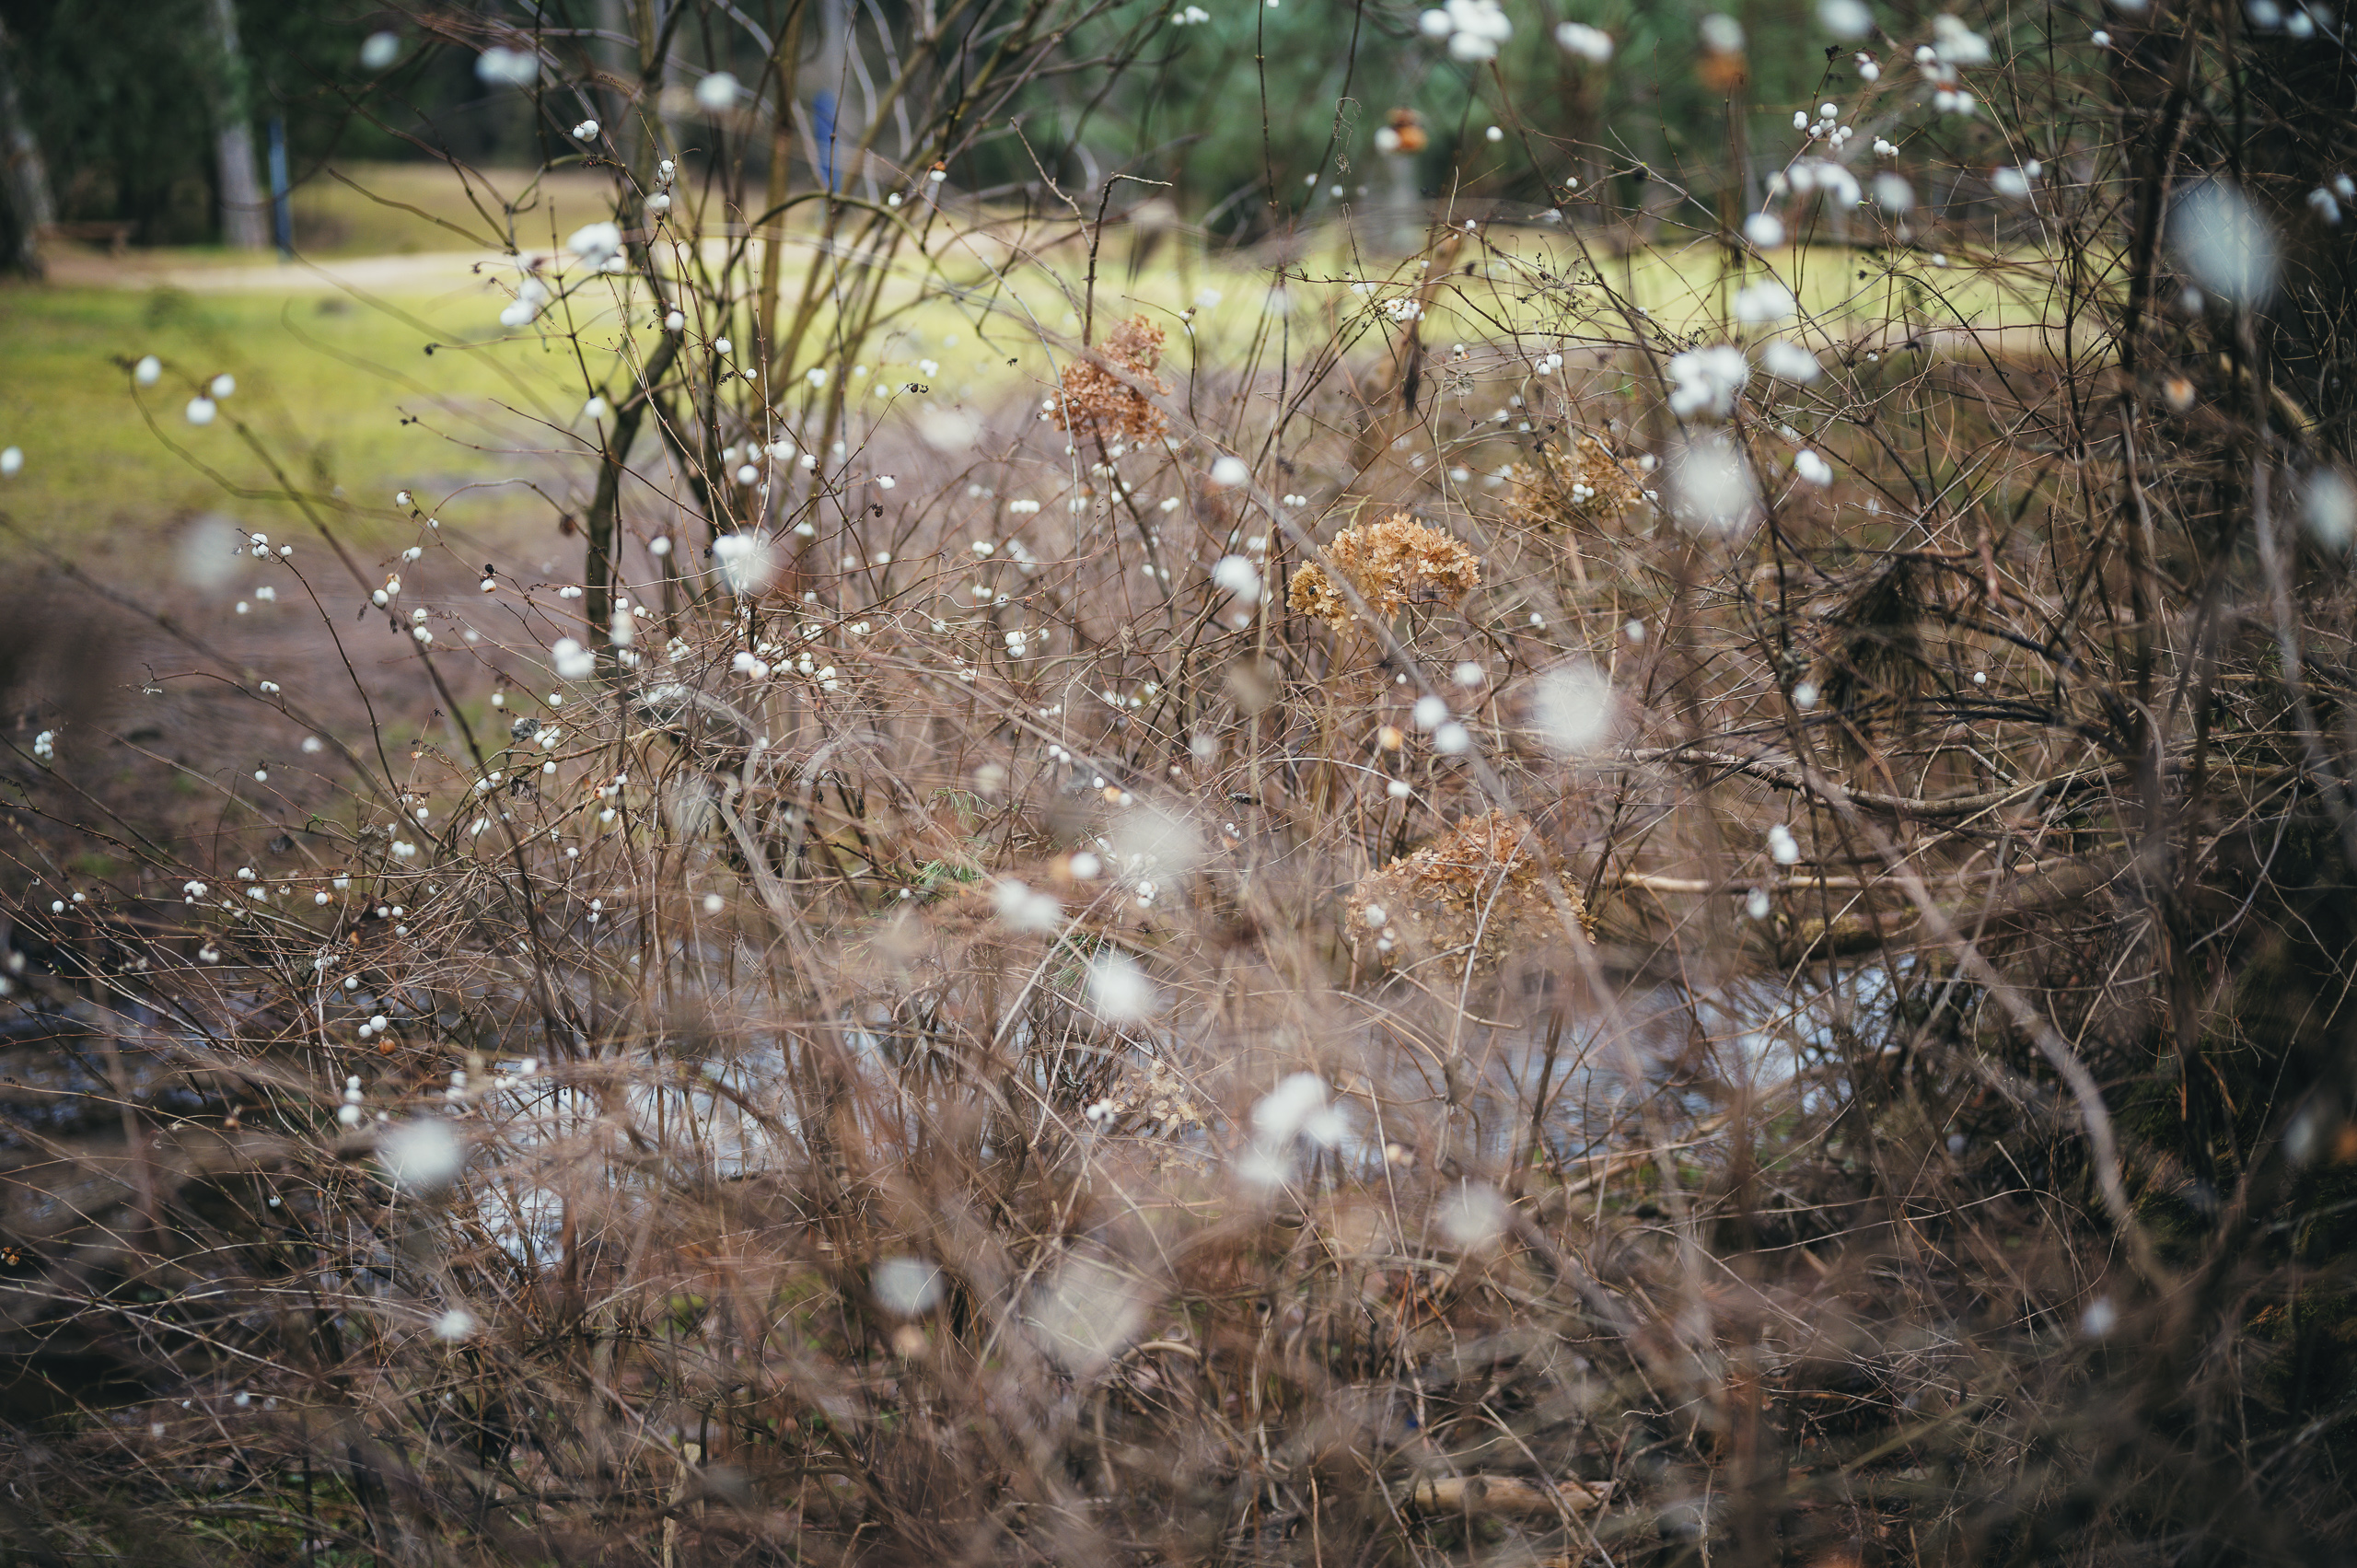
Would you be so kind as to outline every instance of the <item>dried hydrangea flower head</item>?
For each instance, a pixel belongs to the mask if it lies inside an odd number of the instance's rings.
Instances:
[[[1493,967],[1509,952],[1563,934],[1562,922],[1544,886],[1535,831],[1528,819],[1494,810],[1473,817],[1363,880],[1346,900],[1345,937],[1357,952],[1386,967],[1432,958],[1457,958],[1444,970],[1453,975]],[[1589,916],[1575,890],[1562,891],[1585,937]]]
[[[1062,372],[1060,395],[1051,402],[1051,412],[1056,424],[1068,434],[1116,436],[1131,441],[1159,437],[1167,433],[1167,420],[1140,391],[1096,364],[1077,360],[1066,365]],[[1161,393],[1168,390],[1155,375],[1166,333],[1141,314],[1120,323],[1098,348],[1105,359]]]
[[[1480,584],[1480,562],[1469,546],[1446,531],[1418,523],[1405,513],[1396,513],[1379,522],[1343,529],[1328,545],[1325,552],[1332,568],[1357,592],[1376,617],[1387,619],[1409,604],[1457,603]],[[1351,601],[1323,563],[1309,563],[1294,575],[1288,595],[1289,608],[1341,630],[1354,619]]]
[[[1205,1126],[1203,1112],[1191,1086],[1159,1057],[1149,1059],[1143,1072],[1133,1064],[1122,1072],[1105,1096],[1087,1109],[1086,1116],[1093,1124],[1108,1129],[1129,1122],[1137,1132],[1173,1137]]]
[[[1602,523],[1622,515],[1644,497],[1639,470],[1631,460],[1615,458],[1604,442],[1591,434],[1581,434],[1567,454],[1539,447],[1535,463],[1515,463],[1507,472],[1506,510],[1511,521],[1542,530],[1573,522]]]

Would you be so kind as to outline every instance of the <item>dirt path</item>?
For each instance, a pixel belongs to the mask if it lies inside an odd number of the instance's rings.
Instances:
[[[67,894],[110,884],[112,900],[160,890],[132,870],[126,846],[144,841],[199,865],[257,856],[273,866],[328,864],[345,852],[307,824],[351,816],[355,778],[343,758],[347,749],[400,787],[413,769],[440,775],[432,754],[463,752],[401,615],[369,608],[362,588],[312,537],[294,536],[303,575],[319,594],[317,607],[290,572],[243,557],[212,582],[192,580],[187,558],[191,534],[204,529],[208,547],[235,530],[216,519],[197,519],[152,547],[102,551],[79,565],[88,583],[52,564],[27,565],[0,595],[0,807],[19,825],[13,865],[0,856],[0,896],[23,893],[36,877]],[[526,681],[548,679],[532,660],[496,653],[493,641],[517,638],[513,616],[477,591],[468,563],[435,556],[401,566],[405,587],[397,610],[429,606],[441,633],[433,657],[451,692],[486,723],[485,697],[505,672]],[[35,737],[49,731],[53,758],[35,757]]]

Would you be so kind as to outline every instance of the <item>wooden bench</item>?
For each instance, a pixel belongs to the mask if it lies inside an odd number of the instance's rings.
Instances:
[[[136,225],[134,220],[92,220],[88,221],[57,222],[45,226],[43,232],[47,236],[88,244],[104,244],[110,256],[120,257],[123,254]]]

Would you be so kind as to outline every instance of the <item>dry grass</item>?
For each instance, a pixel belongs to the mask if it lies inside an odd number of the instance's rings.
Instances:
[[[1767,334],[1730,319],[1695,342],[1646,320],[1597,264],[1611,212],[1542,229],[1457,225],[1396,266],[1285,279],[1279,310],[1232,309],[1216,358],[1190,317],[1116,316],[1086,273],[1073,319],[1115,321],[1086,357],[1021,309],[943,284],[966,325],[1051,366],[1019,397],[942,395],[923,366],[974,347],[896,315],[905,227],[984,220],[955,205],[832,203],[807,279],[666,226],[612,273],[567,263],[528,331],[593,369],[564,575],[489,574],[417,507],[378,561],[325,507],[237,564],[319,617],[314,668],[264,682],[161,613],[144,635],[315,751],[208,771],[203,821],[130,786],[158,754],[81,685],[57,623],[0,645],[12,696],[9,1091],[0,1284],[7,1545],[27,1562],[1682,1562],[2297,1561],[2348,1529],[2350,1105],[2345,692],[2352,599],[2337,542],[2282,524],[2286,490],[2316,518],[2334,449],[2274,418],[2251,313],[2119,315],[2179,262],[2133,247],[2132,144],[2047,101],[2060,176],[1984,264],[2005,278],[2036,249],[2107,348],[1909,350],[1906,314],[1775,327],[1816,357],[1669,413],[1675,354]],[[1095,215],[1077,205],[1014,242],[1099,258]],[[355,612],[409,671],[390,686],[357,674]],[[1991,215],[1968,208],[1912,233],[1962,259]],[[58,568],[132,610],[149,586]],[[1730,251],[1728,296],[1773,260]],[[2191,395],[2141,401],[2160,365]]]

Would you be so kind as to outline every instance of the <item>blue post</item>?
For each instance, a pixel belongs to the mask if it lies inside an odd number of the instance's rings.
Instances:
[[[835,166],[836,99],[832,92],[822,90],[816,94],[813,102],[813,131],[819,159],[819,177],[825,188],[831,192],[835,188],[834,169]]]
[[[290,187],[284,118],[274,116],[268,122],[268,160],[275,241],[283,261],[293,261],[294,252]]]

